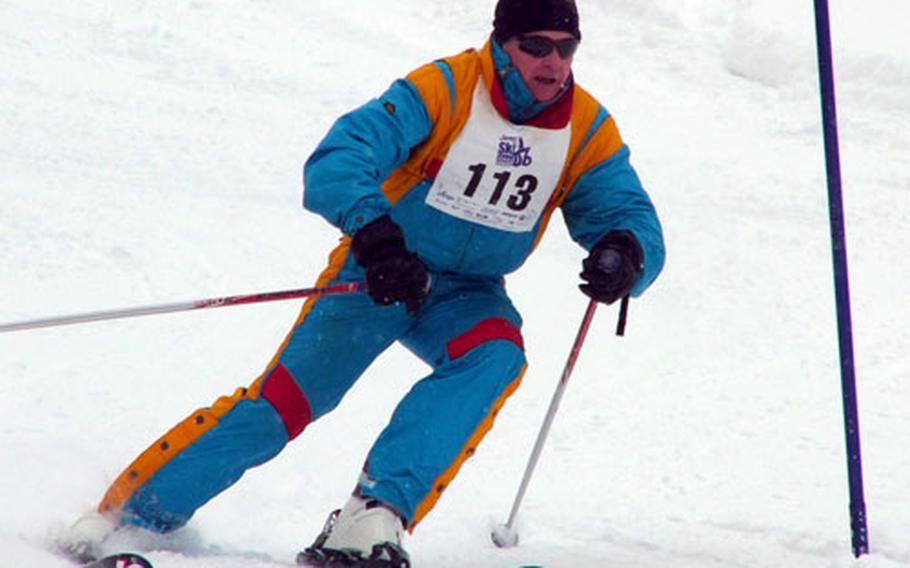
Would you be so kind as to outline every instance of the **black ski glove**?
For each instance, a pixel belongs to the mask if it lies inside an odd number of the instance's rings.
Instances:
[[[580,290],[594,300],[609,304],[627,295],[634,285],[643,267],[643,252],[637,240],[632,233],[625,231],[611,231],[596,244],[583,262],[583,270],[579,276],[586,282],[579,285]]]
[[[404,303],[409,314],[416,315],[425,301],[429,291],[429,278],[427,268],[421,259],[406,248],[402,230],[388,215],[384,215],[367,224],[354,234],[351,249],[357,262],[365,268],[368,292],[375,303],[382,305]]]

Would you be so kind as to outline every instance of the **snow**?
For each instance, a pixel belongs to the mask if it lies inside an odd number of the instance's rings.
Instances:
[[[484,443],[430,516],[406,542],[416,566],[707,568],[890,568],[910,565],[906,481],[910,475],[910,344],[907,339],[910,224],[910,43],[905,31],[910,5],[889,0],[832,1],[844,189],[871,554],[855,561],[850,553],[846,471],[829,234],[811,3],[786,0],[580,1],[584,41],[576,61],[577,76],[615,115],[664,223],[668,247],[666,271],[643,299],[632,303],[626,338],[614,337],[616,307],[600,307],[519,515],[520,546],[503,551],[490,544],[490,528],[507,517],[529,453],[587,302],[574,286],[582,254],[557,221],[524,269],[508,279],[510,291],[522,314],[531,370]],[[0,188],[0,322],[312,285],[338,235],[324,220],[300,210],[300,165],[335,118],[380,92],[395,78],[431,59],[483,43],[495,2],[243,1],[40,3],[8,0],[0,6]],[[48,550],[52,536],[93,505],[129,460],[184,415],[251,381],[267,363],[296,316],[297,302],[283,302],[0,335],[0,435],[0,543],[4,566],[67,566]],[[165,538],[124,533],[120,545],[141,547],[162,568],[288,566],[350,491],[366,451],[399,398],[427,369],[397,347],[378,360],[337,411],[316,423],[277,459],[254,471],[198,513],[187,529]]]

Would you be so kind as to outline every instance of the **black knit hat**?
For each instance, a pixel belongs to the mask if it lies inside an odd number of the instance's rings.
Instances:
[[[580,39],[579,19],[577,9],[574,0],[499,0],[496,7],[495,14],[493,36],[500,44],[517,35],[534,31],[547,30],[565,31]]]

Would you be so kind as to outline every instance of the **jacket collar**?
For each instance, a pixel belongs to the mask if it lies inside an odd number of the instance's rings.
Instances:
[[[490,38],[481,51],[481,59],[483,79],[490,93],[494,106],[499,114],[513,123],[551,129],[560,129],[565,127],[570,120],[574,95],[574,78],[570,76],[569,82],[560,94],[551,101],[541,102],[536,101],[518,71],[512,66],[509,56],[495,40]]]

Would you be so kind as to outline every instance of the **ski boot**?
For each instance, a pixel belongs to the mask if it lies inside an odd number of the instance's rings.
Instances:
[[[57,544],[58,548],[62,554],[80,563],[85,563],[96,560],[102,556],[102,545],[117,529],[117,525],[109,518],[96,511],[91,511],[78,518],[61,537]]]
[[[334,511],[330,514],[322,531],[311,546],[298,554],[296,563],[301,566],[336,568],[346,567],[355,568],[410,568],[409,556],[401,546],[403,527],[402,519],[397,514],[377,500],[353,495],[343,509]]]

